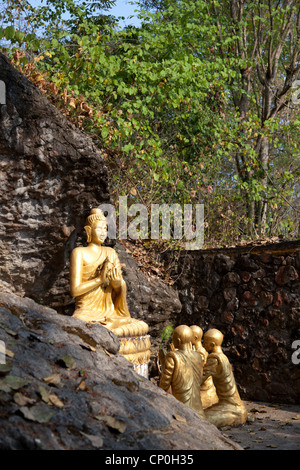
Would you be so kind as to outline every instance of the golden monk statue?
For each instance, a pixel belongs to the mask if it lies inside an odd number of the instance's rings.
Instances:
[[[76,298],[76,307],[73,316],[87,322],[95,322],[100,323],[117,335],[121,342],[120,353],[136,366],[140,366],[144,370],[150,359],[150,339],[148,333],[149,327],[145,322],[131,318],[128,308],[126,297],[126,284],[122,276],[121,265],[117,253],[113,248],[102,246],[107,236],[107,221],[101,209],[94,208],[86,220],[85,230],[87,235],[87,247],[77,247],[71,252],[70,267],[70,287],[71,295]]]
[[[159,385],[163,390],[167,391],[171,387],[173,396],[181,402],[194,409],[200,416],[205,417],[203,410],[199,391],[202,377],[202,372],[203,368],[201,355],[195,351],[192,351],[192,342],[193,334],[191,329],[186,325],[180,325],[173,331],[172,342],[172,350],[167,353],[164,359]]]
[[[206,419],[218,427],[229,425],[234,426],[245,423],[247,416],[247,411],[240,397],[234,377],[231,365],[227,357],[223,352],[221,347],[223,340],[223,335],[218,329],[209,329],[204,335],[203,340],[203,344],[208,354],[207,360],[203,370],[202,384],[206,381],[208,377],[212,377],[218,398],[218,402],[205,410]]]
[[[200,393],[203,409],[205,409],[217,402],[218,402],[218,398],[212,377],[210,375],[202,384],[200,388]],[[203,366],[205,366],[208,357],[208,353],[202,344],[203,331],[202,328],[197,325],[192,325],[190,328],[192,329],[193,335],[192,343],[194,350],[200,353],[202,357],[203,362]]]

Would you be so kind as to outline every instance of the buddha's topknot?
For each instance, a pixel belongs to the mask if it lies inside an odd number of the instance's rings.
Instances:
[[[106,219],[101,209],[97,208],[93,208],[90,213],[86,220],[86,225],[92,226],[95,222],[102,221],[106,222]]]

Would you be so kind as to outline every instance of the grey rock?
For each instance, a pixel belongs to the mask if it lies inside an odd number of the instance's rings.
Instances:
[[[229,450],[240,449],[239,445],[222,435],[218,429],[199,416],[194,411],[163,391],[150,381],[138,375],[131,364],[118,353],[119,342],[115,336],[99,324],[90,325],[72,317],[64,317],[52,309],[41,306],[30,299],[16,297],[12,294],[0,294],[0,338],[14,354],[11,371],[5,376],[0,376],[0,450],[28,449],[59,450],[86,450],[98,448],[105,450]],[[17,384],[18,392],[30,402],[26,405],[20,405],[15,398],[16,390],[10,389],[6,391],[1,386],[9,376]],[[75,361],[69,369],[61,361],[61,357],[70,356]],[[44,379],[56,373],[60,380],[55,386]],[[60,401],[60,406],[46,399],[54,394]],[[16,377],[22,377],[25,381],[16,381]]]
[[[230,256],[221,253],[216,255],[214,262],[215,269],[219,274],[224,273],[225,273],[232,270],[233,266],[235,265],[235,261],[234,260],[230,258]]]

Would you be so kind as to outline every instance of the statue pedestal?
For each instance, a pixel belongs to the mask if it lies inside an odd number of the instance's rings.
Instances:
[[[134,368],[138,374],[148,379],[148,364],[150,360],[150,350],[151,344],[149,335],[142,335],[144,336],[126,337],[119,337],[120,343],[120,354],[133,364]]]

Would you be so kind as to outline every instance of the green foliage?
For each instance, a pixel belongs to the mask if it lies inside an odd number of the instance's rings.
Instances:
[[[173,325],[168,325],[162,332],[161,336],[161,340],[164,341],[169,341],[172,336],[174,329]]]
[[[27,0],[9,1],[0,29],[0,39],[7,42],[5,51],[36,81],[49,83],[47,91],[69,118],[89,133],[103,152],[111,171],[116,200],[119,195],[129,195],[132,201],[142,203],[149,207],[153,203],[205,203],[206,235],[210,244],[231,244],[253,235],[263,228],[269,237],[279,233],[298,235],[297,219],[299,199],[299,107],[292,107],[285,86],[288,68],[299,58],[299,48],[293,30],[298,12],[292,0],[286,1],[286,7],[270,6],[270,2],[241,2],[239,16],[226,0],[143,1],[141,5],[153,11],[140,10],[142,26],[119,29],[117,20],[108,14],[112,1],[98,2],[47,0],[41,8],[33,8]],[[262,76],[272,61],[267,51],[277,52],[281,59],[272,83],[278,92],[266,113],[267,75]],[[290,34],[284,41],[280,33],[290,17]],[[262,142],[268,149],[268,158],[264,159]]]

